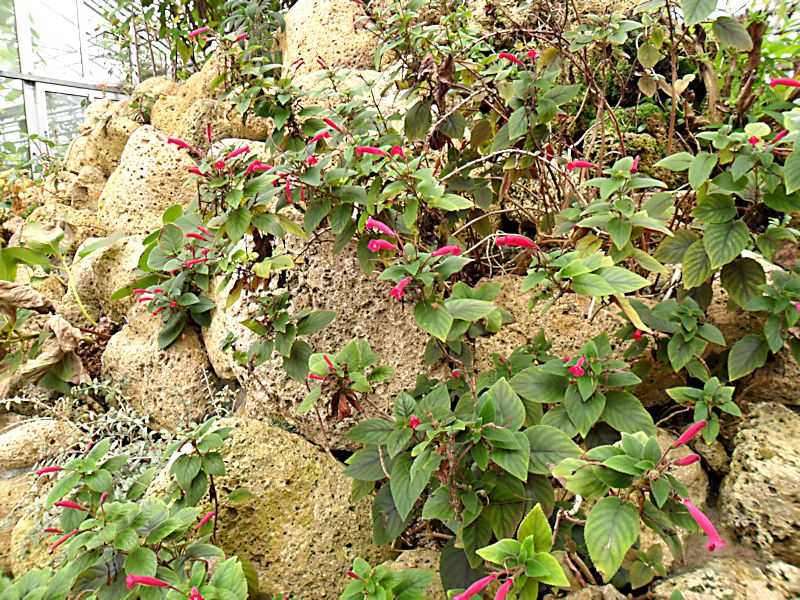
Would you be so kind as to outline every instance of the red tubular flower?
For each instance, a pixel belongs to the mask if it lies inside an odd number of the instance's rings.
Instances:
[[[353,579],[361,580],[361,577],[351,570],[350,569],[347,573],[348,576]]]
[[[376,155],[378,156],[387,157],[388,153],[380,148],[369,146],[357,146],[356,149],[357,156],[360,157],[364,154]]]
[[[642,339],[643,335],[643,331],[641,329],[637,329],[631,336],[631,338],[638,341],[638,340]]]
[[[754,147],[761,141],[760,138],[759,138],[755,136],[751,136],[747,141],[753,147]]]
[[[232,151],[225,157],[225,160],[229,160],[236,157],[246,153],[250,152],[249,146],[245,146]]]
[[[234,40],[234,43],[237,43],[243,41],[245,38],[246,40],[247,34],[245,33],[241,33],[243,34],[239,34]]]
[[[63,470],[63,467],[57,466],[47,467],[39,469],[35,471],[35,476],[39,477],[45,474],[54,473]]]
[[[52,554],[58,546],[59,546],[78,533],[80,529],[75,529],[58,539],[58,540],[48,547],[47,554]]]
[[[405,296],[404,288],[412,281],[412,277],[406,277],[397,283],[397,285],[391,290],[389,295],[399,300]]]
[[[149,296],[142,296],[142,297],[138,299],[138,303],[144,303],[149,302],[153,300],[153,297]]]
[[[441,248],[435,251],[430,256],[435,257],[451,254],[454,256],[458,256],[461,251],[460,245],[449,245]]]
[[[576,365],[568,368],[568,370],[573,376],[578,377],[585,375],[585,371],[582,367],[585,361],[585,356],[581,356],[577,361]]]
[[[684,498],[682,502],[689,512],[692,517],[705,533],[709,539],[706,545],[707,549],[712,552],[717,549],[723,548],[727,545],[725,541],[721,539],[715,527],[708,517],[703,512],[693,505],[689,498]]]
[[[323,118],[322,121],[327,125],[333,129],[338,132],[343,132],[342,128],[329,118]]]
[[[800,312],[800,302],[794,302],[793,304],[798,312]]]
[[[222,160],[217,160],[213,165],[216,169],[221,170],[225,168],[226,167],[226,163]]]
[[[188,238],[195,239],[205,242],[209,241],[202,235],[197,233],[191,232],[186,234],[187,239]]]
[[[773,78],[770,83],[770,87],[774,89],[777,86],[800,87],[800,83],[797,79],[789,78]]]
[[[206,228],[202,226],[198,226],[198,230],[202,233],[206,235],[211,235],[211,232]]]
[[[680,446],[684,445],[690,441],[695,435],[707,425],[707,420],[702,420],[697,422],[692,425],[672,444],[672,448],[676,448]]]
[[[309,144],[313,144],[321,140],[322,139],[327,139],[331,137],[329,131],[327,130],[323,130],[315,135],[310,139]]]
[[[316,156],[312,155],[308,157],[307,157],[306,161],[307,165],[312,166],[316,165],[319,161]]]
[[[206,126],[206,137],[210,145],[212,142],[212,126],[209,122]]]
[[[328,66],[326,62],[322,57],[318,56],[316,58],[316,62],[319,64],[322,69],[328,69]]]
[[[45,528],[44,531],[46,533],[55,534],[59,534],[63,533],[63,531],[57,528]]]
[[[677,466],[687,466],[692,464],[700,460],[700,456],[696,454],[691,454],[681,458],[674,461],[673,460],[673,464]]]
[[[523,65],[522,61],[514,55],[510,53],[504,52],[500,52],[498,55],[499,58],[504,59],[519,65]]]
[[[499,577],[499,574],[495,573],[479,579],[466,589],[463,593],[454,595],[452,600],[466,600],[474,596],[480,592],[485,588],[493,581]]]
[[[334,371],[336,370],[332,362],[328,356],[327,355],[323,355],[324,360],[327,364],[330,371]]]
[[[578,168],[592,168],[597,169],[599,167],[593,163],[587,161],[581,160],[572,161],[567,164],[567,168],[570,172]]]
[[[395,252],[399,250],[397,246],[385,240],[379,239],[374,239],[369,241],[368,246],[368,250],[372,252],[377,252],[381,250],[390,250]]]
[[[535,60],[538,54],[536,50],[532,49],[526,53],[526,56],[531,60]]]
[[[638,173],[639,170],[638,167],[640,158],[637,154],[633,161],[632,165],[629,172],[633,174]]]
[[[166,306],[161,306],[163,307],[156,308],[156,309],[152,311],[152,314],[153,316],[157,316],[166,309]]]
[[[531,248],[537,248],[537,245],[532,240],[520,235],[506,235],[504,236],[500,236],[495,239],[495,244],[498,246],[505,246]]]
[[[204,175],[200,170],[198,167],[192,167],[187,169],[188,172],[194,174],[201,176],[205,176]]]
[[[154,294],[158,294],[163,292],[163,289],[161,288],[155,288],[152,293]]]
[[[451,380],[455,380],[460,378],[461,377],[461,373],[459,370],[455,369],[451,372],[450,378]]]
[[[185,267],[190,268],[195,265],[203,263],[207,261],[209,259],[205,258],[198,258],[194,259],[188,260],[183,263]]]
[[[369,216],[365,225],[365,229],[379,230],[386,235],[399,239],[398,234],[391,229],[388,225]]]
[[[54,502],[54,506],[65,508],[68,508],[80,511],[88,512],[85,508],[78,504],[74,502],[65,500]]]
[[[394,145],[389,153],[393,156],[399,156],[403,159],[407,159],[404,151],[402,147],[395,145],[395,147]]]
[[[189,144],[182,140],[181,139],[169,137],[167,140],[168,145],[169,144],[173,144],[181,148],[186,149],[190,149],[191,147]]]
[[[177,306],[177,302],[175,301],[170,301],[169,306],[169,308],[176,308]]]
[[[495,596],[495,600],[505,600],[510,590],[514,583],[514,578],[508,578],[501,586],[498,590]]]
[[[212,31],[210,27],[206,26],[199,28],[192,31],[187,35],[190,39],[194,38],[202,33]]]
[[[772,142],[774,144],[776,144],[789,134],[789,130],[782,130],[781,132],[776,135]]]
[[[135,295],[146,293],[149,291],[145,289],[135,289],[131,292]]]
[[[203,516],[196,527],[196,529],[199,529],[214,517],[216,513],[212,511]]]
[[[131,589],[134,585],[142,585],[154,587],[171,588],[172,586],[166,582],[152,577],[144,576],[138,576],[133,574],[129,574],[126,579],[126,583],[127,589]]]
[[[412,428],[410,429],[415,429],[419,426],[421,422],[419,418],[415,415],[412,414],[409,420],[408,427]]]
[[[291,182],[289,178],[289,177],[286,178],[285,187],[285,193],[286,195],[287,203],[291,204],[292,202],[291,187]]]
[[[314,374],[315,373],[310,373],[308,377],[310,379],[322,381],[324,381],[326,378],[322,376]]]
[[[108,493],[106,492],[104,492],[101,496],[99,501],[99,505],[102,506],[106,501],[108,497]]]
[[[259,160],[256,160],[249,164],[244,173],[245,176],[251,173],[254,173],[271,170],[269,169],[273,168],[269,165],[263,163]]]
[[[197,587],[192,587],[191,592],[189,598],[189,600],[205,600],[204,598],[199,592]]]
[[[207,248],[205,248],[201,250],[201,254],[202,256],[206,256],[214,249]]]

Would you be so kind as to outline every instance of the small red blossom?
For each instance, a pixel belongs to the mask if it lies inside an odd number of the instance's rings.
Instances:
[[[458,256],[461,251],[460,245],[447,245],[435,251],[431,255],[432,257],[436,257],[451,254],[454,256]]]
[[[182,140],[177,138],[170,137],[166,140],[168,144],[173,144],[181,148],[186,149],[190,149],[191,147],[189,144]]]
[[[327,364],[330,371],[334,371],[336,370],[332,362],[328,356],[327,355],[323,355],[324,360]]]
[[[199,592],[197,587],[192,587],[191,592],[189,598],[189,600],[205,600],[204,598]]]
[[[600,168],[595,164],[587,161],[581,160],[572,161],[567,164],[567,170],[572,171],[576,169],[582,168],[586,168],[588,169],[593,168],[595,169]]]
[[[234,43],[237,43],[243,41],[245,38],[246,40],[247,34],[245,33],[241,33],[243,34],[239,34],[234,40]]]
[[[54,502],[54,506],[87,512],[85,508],[78,504],[72,501],[64,500]]]
[[[196,527],[196,530],[200,528],[211,520],[216,514],[216,512],[212,511],[203,516]]]
[[[310,373],[308,377],[310,379],[324,381],[326,378],[322,376],[314,374],[315,373]]]
[[[176,308],[177,306],[177,302],[175,301],[170,301],[169,306],[169,308]]]
[[[583,365],[586,359],[586,356],[581,356],[577,362],[574,366],[568,368],[568,371],[575,377],[580,377],[586,374],[584,368],[583,370]]]
[[[327,125],[333,129],[338,132],[342,132],[344,130],[339,125],[329,118],[323,118],[322,121]]]
[[[495,600],[505,600],[510,590],[514,583],[514,578],[508,578],[501,586],[498,590],[495,596]]]
[[[163,292],[162,288],[155,288],[152,293],[154,294],[158,294]]]
[[[524,236],[518,235],[503,235],[505,236],[500,236],[495,239],[495,244],[498,246],[505,246],[531,248],[537,248],[537,245],[531,240]]]
[[[197,229],[202,233],[206,235],[211,235],[211,232],[206,228],[202,226],[198,226],[198,228]]]
[[[365,229],[369,229],[378,230],[387,235],[391,237],[399,238],[398,234],[387,225],[384,223],[369,216],[365,225]]]
[[[398,300],[402,299],[405,295],[404,288],[412,281],[412,277],[406,277],[397,283],[397,284],[390,292],[389,296],[395,298]]]
[[[506,52],[500,52],[498,55],[499,58],[507,60],[511,62],[519,65],[523,65],[522,61],[514,55],[510,53]]]
[[[138,303],[142,303],[149,302],[153,300],[153,297],[151,296],[142,296],[142,297],[138,299]]]
[[[194,259],[188,260],[183,263],[186,268],[190,268],[194,266],[195,265],[203,263],[207,261],[209,259],[205,258],[198,258]]]
[[[420,419],[415,415],[411,415],[408,425],[411,429],[416,429],[421,423]]]
[[[220,170],[225,169],[226,165],[225,161],[221,160],[217,160],[219,161],[214,162],[213,166],[217,169]]]
[[[777,86],[800,87],[800,83],[797,79],[789,78],[773,78],[770,82],[770,87],[774,89]]]
[[[390,250],[396,252],[399,250],[397,246],[385,240],[379,239],[370,240],[367,246],[369,251],[373,252],[377,252],[381,250]]]
[[[488,586],[492,582],[499,577],[499,573],[494,573],[478,580],[468,587],[463,593],[454,595],[452,600],[466,600],[476,595]]]
[[[637,341],[642,339],[643,335],[643,331],[641,329],[637,329],[631,336],[632,339],[637,340]]]
[[[208,240],[202,235],[197,233],[191,232],[186,234],[187,239],[188,238],[195,239],[200,241],[207,242]]]
[[[236,157],[246,153],[250,152],[249,146],[245,146],[232,151],[227,155],[226,154],[225,160],[229,160]]]
[[[639,170],[638,167],[640,158],[637,154],[633,161],[632,165],[629,172],[633,174],[638,173]]]
[[[379,148],[370,146],[356,146],[356,153],[359,158],[364,154],[376,155],[385,157],[388,156],[387,152]]]
[[[55,549],[75,535],[79,532],[79,529],[75,529],[70,532],[64,535],[55,542],[49,546],[47,550],[48,554],[52,554],[55,550]]]
[[[287,203],[291,204],[292,202],[291,185],[291,181],[287,176],[285,183],[285,192]]]
[[[35,476],[39,477],[45,474],[54,473],[63,470],[63,467],[57,466],[47,467],[39,469],[35,471]]]
[[[156,308],[156,309],[152,311],[152,314],[153,316],[157,316],[166,309],[166,306],[161,306],[163,307]]]
[[[760,138],[759,138],[755,136],[751,136],[747,141],[754,148],[757,144],[761,142]]]
[[[673,460],[673,464],[677,466],[687,466],[692,464],[700,460],[700,456],[696,454],[691,454],[681,458],[674,461]]]
[[[206,128],[206,137],[209,144],[213,143],[212,142],[212,127],[211,123],[207,123]]]
[[[781,132],[776,135],[772,142],[774,144],[776,144],[789,134],[789,130],[782,130]]]
[[[532,49],[528,51],[527,50],[526,56],[531,60],[535,60],[538,54],[536,50]]]
[[[135,295],[146,293],[149,291],[145,289],[135,289],[131,292]]]
[[[395,145],[395,147],[394,145],[389,153],[393,156],[399,156],[403,159],[406,159],[406,155],[402,147]]]
[[[322,139],[327,139],[331,137],[330,132],[327,130],[323,130],[315,135],[310,139],[309,144],[313,144],[321,140]]]
[[[702,420],[693,424],[672,444],[672,448],[676,448],[683,445],[687,443],[700,431],[707,425],[707,420]]]
[[[108,497],[108,493],[106,492],[104,492],[101,496],[99,502],[99,506],[102,506],[106,501]]]
[[[136,585],[142,585],[154,587],[171,588],[170,584],[164,581],[152,577],[144,576],[138,576],[133,574],[129,574],[126,579],[126,585],[127,589],[131,589]]]
[[[461,377],[461,373],[460,371],[456,369],[451,372],[450,377],[451,380],[456,380],[460,378]]]
[[[192,167],[187,169],[188,172],[194,174],[201,176],[205,176],[202,172],[198,167]]]
[[[712,552],[717,549],[722,549],[727,545],[725,541],[721,539],[715,527],[711,521],[702,511],[692,504],[689,498],[684,498],[682,502],[689,512],[692,517],[705,533],[709,539],[706,545],[707,549]]]
[[[210,27],[206,26],[199,28],[189,32],[188,36],[190,39],[194,38],[202,33],[212,31]]]
[[[245,170],[244,175],[249,175],[250,173],[254,173],[271,170],[271,165],[264,164],[259,160],[257,159],[250,163]]]
[[[313,155],[312,155],[308,157],[307,157],[306,161],[307,165],[312,166],[316,165],[319,161],[317,157]]]
[[[347,573],[348,576],[353,579],[360,580],[361,580],[361,577],[351,570],[350,569]]]

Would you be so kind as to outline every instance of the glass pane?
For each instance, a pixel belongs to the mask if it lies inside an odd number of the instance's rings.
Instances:
[[[83,119],[84,107],[88,102],[87,97],[53,92],[46,92],[47,128],[46,137],[53,141],[60,147],[66,147],[70,140],[78,135],[80,125]]]
[[[25,137],[27,132],[24,103],[22,92],[22,84],[14,80],[0,78],[0,163],[5,167],[26,162],[29,156],[28,145]]]
[[[108,24],[100,14],[94,2],[86,1],[84,14],[86,19],[84,26],[89,35],[88,44],[88,57],[86,78],[93,82],[104,83],[124,83],[126,74],[120,51],[120,41],[102,33],[104,28],[108,28]]]
[[[28,0],[34,56],[34,72],[64,79],[83,76],[76,0]]]
[[[0,70],[20,72],[20,70],[16,31],[16,27],[13,1],[4,0],[0,2]]]

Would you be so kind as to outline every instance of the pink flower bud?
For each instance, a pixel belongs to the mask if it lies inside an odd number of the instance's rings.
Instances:
[[[99,505],[102,506],[106,501],[108,497],[108,493],[106,492],[104,492],[101,496],[99,501]]]
[[[576,365],[568,368],[568,370],[573,376],[578,377],[585,375],[585,371],[582,367],[585,361],[585,356],[581,356],[577,361]]]
[[[199,240],[205,242],[209,241],[202,235],[197,233],[195,233],[191,232],[186,234],[186,237],[189,238]]]
[[[142,585],[154,587],[171,588],[170,584],[164,581],[152,577],[142,576],[137,576],[133,574],[129,574],[126,579],[126,585],[129,590],[136,585]]]
[[[392,237],[399,238],[398,234],[394,231],[386,224],[371,217],[368,217],[365,225],[365,229],[378,230],[387,235]]]
[[[135,295],[146,293],[147,293],[147,290],[145,289],[135,289],[131,292]]]
[[[347,573],[348,576],[353,579],[360,580],[361,580],[361,576],[360,578],[356,573],[351,570],[350,569]]]
[[[214,517],[216,513],[212,511],[203,516],[196,527],[197,530],[207,523]]]
[[[46,533],[55,534],[59,534],[63,533],[63,531],[57,528],[45,528],[44,531]]]
[[[183,263],[186,268],[191,268],[192,266],[206,262],[209,259],[205,258],[198,258],[194,259],[188,260]]]
[[[316,380],[323,381],[327,378],[313,373],[310,373],[308,377],[310,379]]]
[[[78,504],[72,501],[62,500],[54,503],[54,506],[87,512],[85,508]]]
[[[776,135],[772,142],[774,144],[776,144],[789,134],[789,130],[782,130],[781,132]]]
[[[415,415],[411,415],[408,425],[411,429],[416,429],[421,423],[420,419]]]
[[[245,146],[232,151],[225,157],[225,160],[229,160],[236,157],[246,153],[250,152],[249,146]]]
[[[307,165],[312,166],[318,164],[319,160],[314,155],[310,155],[312,156],[307,157],[306,161]]]
[[[187,35],[190,39],[194,38],[202,33],[212,31],[210,27],[206,26],[199,28],[192,31]]]
[[[452,380],[456,380],[460,378],[461,376],[461,372],[456,369],[451,372],[450,379]]]
[[[519,235],[506,235],[504,236],[500,236],[495,239],[496,246],[524,247],[525,248],[537,248],[537,245],[531,240],[526,237]]]
[[[499,58],[504,59],[519,65],[523,65],[522,61],[514,55],[510,53],[504,52],[500,52],[498,55]]]
[[[220,170],[224,169],[226,167],[226,163],[222,160],[217,160],[219,161],[214,162],[213,166],[217,169]]]
[[[632,165],[629,172],[633,174],[638,173],[639,170],[638,167],[640,158],[637,154],[633,161]]]
[[[335,367],[330,359],[327,355],[323,355],[324,360],[327,364],[330,371],[336,371]]]
[[[204,175],[200,170],[198,167],[192,167],[186,170],[189,171],[187,172],[200,176],[204,176]]]
[[[247,35],[246,33],[241,33],[243,34],[239,34],[234,40],[234,43],[238,43],[246,39]]]
[[[368,250],[372,252],[377,252],[381,250],[385,250],[398,251],[398,247],[391,243],[385,240],[379,239],[374,239],[369,241],[368,246]]]
[[[676,448],[680,446],[684,445],[690,441],[695,435],[707,425],[707,420],[702,420],[697,422],[692,425],[672,444],[672,448]]]
[[[211,123],[207,123],[206,128],[206,137],[209,144],[213,143],[212,142],[212,127]]]
[[[329,130],[323,130],[315,135],[310,139],[309,144],[313,144],[323,139],[329,139],[331,136]]]
[[[197,587],[192,587],[191,592],[189,598],[189,600],[205,600],[204,598],[199,592]]]
[[[149,302],[153,300],[153,297],[149,296],[143,296],[138,299],[138,303],[144,303]]]
[[[705,533],[709,539],[706,545],[707,549],[712,552],[716,549],[724,548],[727,544],[719,535],[715,527],[708,517],[701,511],[697,507],[693,505],[689,498],[684,498],[682,502],[689,512],[692,517]]]
[[[47,550],[48,554],[52,554],[55,550],[58,547],[79,532],[79,529],[75,529],[60,538],[55,542],[49,546]]]
[[[643,331],[640,329],[636,329],[636,330],[631,336],[632,339],[637,340],[637,341],[642,339],[643,335]]]
[[[407,159],[404,151],[402,147],[395,145],[395,147],[394,145],[389,153],[393,156],[399,156],[403,159]]]
[[[526,56],[531,60],[535,60],[538,54],[536,50],[532,49],[526,53]]]
[[[508,594],[514,583],[514,578],[508,578],[501,586],[498,590],[495,596],[495,600],[505,600]]]
[[[398,299],[396,300],[401,300],[405,295],[404,288],[412,281],[412,277],[406,277],[397,283],[397,284],[390,292],[389,296]]]
[[[329,118],[323,118],[322,121],[330,127],[336,131],[341,132],[344,130],[332,120]]]
[[[696,454],[691,454],[682,458],[674,460],[673,463],[676,466],[687,466],[692,464],[700,460],[700,456]]]
[[[175,301],[170,301],[169,306],[169,308],[173,308],[173,309],[177,307],[177,302]]]
[[[57,466],[47,467],[39,469],[35,471],[35,476],[39,477],[45,474],[54,473],[63,470],[63,467]]]
[[[499,577],[499,574],[495,573],[479,579],[466,589],[463,593],[454,595],[452,600],[466,600],[479,593],[493,581]]]
[[[593,163],[582,160],[578,160],[576,161],[572,161],[567,164],[567,170],[572,171],[578,168],[588,168],[586,169],[592,168],[597,169],[599,167]]]
[[[389,155],[387,152],[379,148],[370,146],[357,146],[356,149],[357,156],[360,157],[364,154],[376,155],[385,157]]]
[[[181,148],[186,149],[190,149],[191,147],[189,144],[182,140],[181,139],[169,137],[167,140],[168,145],[169,144],[173,144]]]
[[[157,316],[166,309],[166,306],[161,306],[163,307],[156,308],[156,309],[152,311],[152,314],[153,316]]]
[[[793,304],[797,311],[800,312],[800,302],[793,302]]]
[[[430,256],[435,257],[451,254],[454,256],[458,256],[461,251],[460,245],[449,245],[441,248],[435,251]]]
[[[792,78],[773,78],[770,83],[770,87],[773,88],[777,86],[800,87],[800,81]]]

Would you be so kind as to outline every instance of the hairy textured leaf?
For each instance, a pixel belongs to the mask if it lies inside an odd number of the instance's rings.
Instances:
[[[602,573],[604,581],[609,581],[619,568],[626,553],[632,546],[638,537],[639,525],[639,514],[634,504],[616,497],[608,497],[601,500],[594,506],[589,514],[584,531],[585,539],[590,556],[596,568]]]

